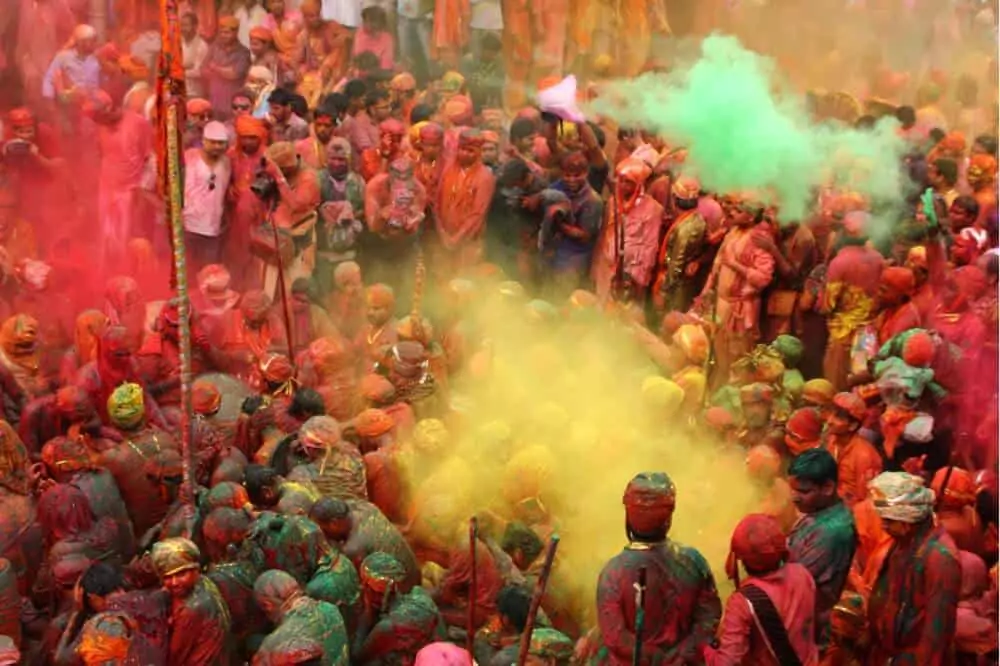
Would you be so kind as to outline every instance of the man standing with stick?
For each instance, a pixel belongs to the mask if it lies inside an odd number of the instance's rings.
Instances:
[[[625,666],[636,663],[688,663],[700,660],[703,649],[714,637],[721,615],[721,603],[709,565],[697,550],[674,542],[667,538],[675,505],[676,490],[668,476],[661,472],[646,472],[635,476],[625,489],[624,499],[629,545],[605,566],[598,581],[597,603],[601,645],[593,662],[602,666]]]

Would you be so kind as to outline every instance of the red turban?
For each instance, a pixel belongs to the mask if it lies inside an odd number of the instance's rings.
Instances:
[[[482,130],[481,135],[482,139],[485,144],[500,145],[500,139],[499,135],[495,132],[490,130]]]
[[[921,331],[909,336],[903,345],[902,356],[904,362],[911,366],[916,368],[929,366],[934,358],[935,352],[935,345],[933,340],[927,332]]]
[[[669,525],[675,507],[676,491],[673,483],[665,473],[660,472],[644,473],[637,474],[629,483],[625,490],[623,500],[625,507],[627,523],[632,530],[644,534],[653,533]]]
[[[746,460],[746,465],[747,471],[750,477],[755,479],[768,480],[776,478],[779,475],[781,466],[781,459],[778,453],[770,446],[766,444],[760,444],[751,448],[748,452]]]
[[[196,380],[192,387],[192,409],[196,414],[207,415],[215,414],[220,408],[222,399],[220,391],[212,382],[205,380]]]
[[[362,378],[359,384],[359,393],[366,400],[372,403],[382,405],[390,403],[395,396],[395,388],[391,382],[383,376],[372,373]]]
[[[998,166],[997,161],[993,156],[985,154],[976,154],[971,157],[967,173],[967,177],[970,182],[977,183],[985,182],[992,179],[996,176]]]
[[[22,107],[11,110],[8,115],[8,121],[11,127],[16,128],[30,127],[34,125],[35,119],[33,115],[29,109]]]
[[[365,437],[379,437],[389,432],[394,428],[395,424],[394,420],[383,410],[374,408],[362,411],[355,419],[355,429],[360,436]]]
[[[293,373],[293,368],[291,363],[287,356],[275,353],[264,355],[259,364],[259,369],[262,377],[270,383],[277,384],[282,384],[292,379]]]
[[[895,294],[910,296],[914,292],[915,286],[915,277],[913,273],[909,268],[894,266],[884,269],[881,276],[881,283],[890,288]]]
[[[931,482],[930,487],[935,493],[938,507],[956,509],[973,505],[976,501],[977,488],[973,476],[965,469],[954,467],[945,467],[936,472]],[[947,485],[944,484],[947,477]]]
[[[43,446],[41,454],[42,460],[46,467],[53,472],[62,472],[69,473],[90,468],[93,463],[88,449],[79,441],[65,437],[57,437],[52,439]]]
[[[211,104],[208,100],[201,98],[192,98],[187,101],[186,106],[186,111],[188,115],[200,115],[211,112],[212,108]]]
[[[938,143],[938,147],[944,151],[949,153],[960,154],[964,154],[966,147],[966,140],[964,135],[958,131],[952,131],[947,133],[943,139]]]
[[[857,421],[863,421],[867,411],[864,401],[855,393],[841,392],[834,396],[832,403],[833,407],[845,413],[853,419]]]
[[[266,42],[270,42],[273,41],[273,35],[271,30],[262,26],[256,26],[250,30],[249,35],[250,39],[255,39]]]
[[[819,440],[823,424],[818,410],[811,407],[804,407],[793,412],[786,424],[786,433],[793,435],[799,446],[793,446],[786,441],[792,455],[798,455],[808,448],[813,448]]]
[[[630,157],[621,161],[616,168],[615,172],[619,178],[631,181],[639,185],[643,185],[652,173],[651,168],[642,160]]]
[[[776,570],[788,556],[785,536],[778,521],[772,516],[765,514],[750,514],[742,519],[734,530],[731,541],[731,552],[730,559],[727,563],[727,574],[733,579],[738,581],[738,574],[735,560],[742,561],[749,572],[756,573],[766,573]]]
[[[347,345],[339,338],[327,336],[314,340],[308,348],[309,354],[317,369],[323,373],[329,373],[336,372],[350,365],[353,361],[353,355]]]
[[[266,142],[269,136],[269,132],[265,122],[263,120],[247,115],[236,117],[234,124],[235,130],[238,137],[247,136],[258,137],[262,142]]]

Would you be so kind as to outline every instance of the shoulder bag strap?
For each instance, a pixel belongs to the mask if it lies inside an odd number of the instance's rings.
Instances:
[[[757,627],[763,636],[769,650],[775,658],[780,666],[802,666],[802,663],[791,644],[781,616],[768,595],[764,591],[752,584],[745,584],[739,590],[746,600]]]

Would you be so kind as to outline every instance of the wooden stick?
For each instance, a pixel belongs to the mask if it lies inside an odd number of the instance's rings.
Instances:
[[[530,650],[531,637],[550,573],[553,565],[555,555],[559,542],[559,536],[554,534],[549,541],[543,566],[534,590],[524,631],[521,636],[517,661],[517,666],[524,666]]]
[[[477,590],[477,557],[476,557],[478,534],[478,522],[476,517],[471,517],[469,524],[469,532],[471,567],[471,580],[468,592],[467,625],[466,647],[471,657],[473,653],[473,648],[475,632],[475,617]]]

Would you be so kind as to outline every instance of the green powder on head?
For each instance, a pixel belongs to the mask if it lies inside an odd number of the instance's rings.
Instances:
[[[779,205],[782,220],[802,220],[815,202],[817,189],[831,186],[855,191],[876,202],[903,202],[906,184],[900,165],[906,146],[897,133],[897,121],[886,118],[869,130],[812,122],[801,95],[783,90],[771,60],[744,49],[734,37],[712,35],[701,42],[698,56],[678,63],[669,74],[652,73],[630,80],[614,80],[602,86],[601,95],[589,110],[614,119],[620,126],[642,128],[662,135],[668,142],[688,148],[684,170],[698,176],[706,189],[721,193],[753,191],[766,200]]]

